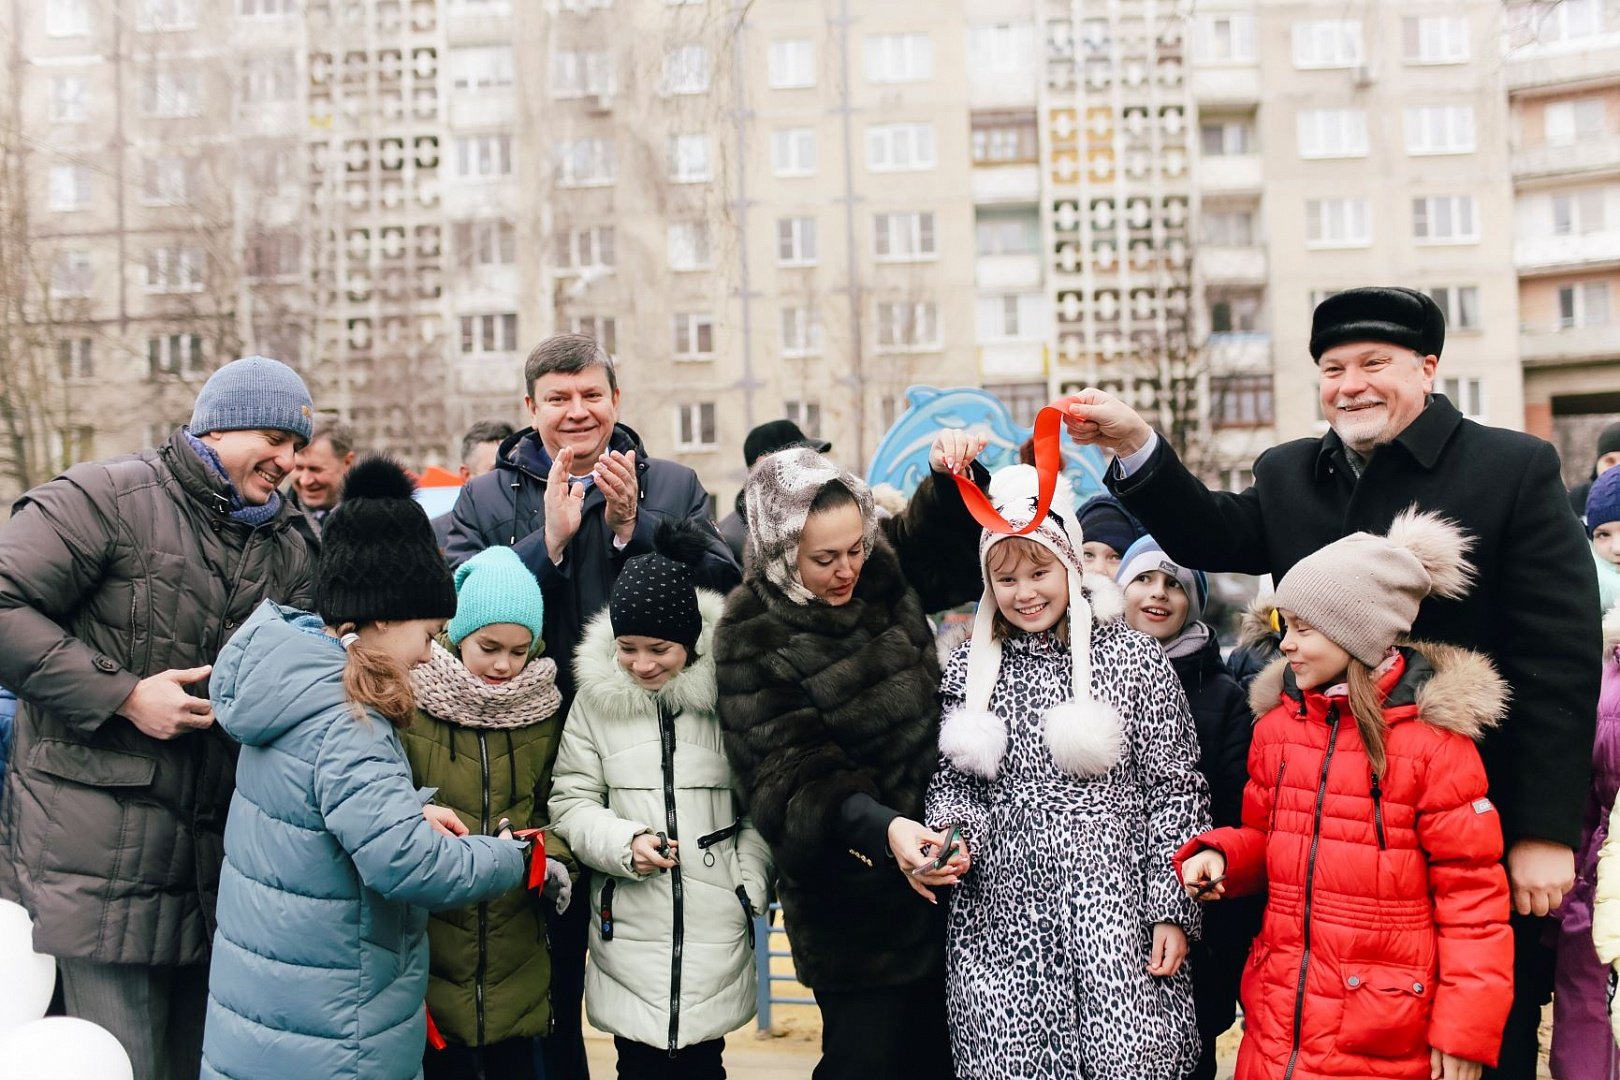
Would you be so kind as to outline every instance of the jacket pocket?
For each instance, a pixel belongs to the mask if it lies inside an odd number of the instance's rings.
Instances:
[[[1239,998],[1243,1005],[1243,1009],[1245,1017],[1253,1017],[1259,1012],[1260,998],[1263,992],[1259,984],[1263,968],[1271,950],[1264,940],[1257,937],[1254,942],[1240,978]]]
[[[157,761],[153,756],[131,751],[92,746],[84,743],[55,739],[42,739],[34,745],[28,759],[29,768],[62,779],[94,787],[139,787],[149,785],[154,778]]]
[[[1350,962],[1342,965],[1341,976],[1345,1004],[1337,1041],[1339,1050],[1371,1057],[1394,1058],[1410,1056],[1427,1046],[1427,1032],[1433,989],[1428,971],[1419,967],[1373,963]]]

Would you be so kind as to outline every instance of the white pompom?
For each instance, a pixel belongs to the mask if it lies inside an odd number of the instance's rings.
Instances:
[[[996,779],[1007,747],[1008,733],[1006,722],[989,710],[958,709],[945,718],[940,730],[939,747],[942,754],[960,771],[992,781]]]
[[[1120,618],[1124,611],[1123,591],[1115,581],[1099,573],[1089,571],[1084,573],[1082,581],[1090,596],[1091,609],[1094,619],[1100,624],[1114,621]]]
[[[1109,703],[1092,699],[1069,701],[1048,710],[1044,718],[1044,736],[1054,763],[1059,770],[1080,778],[1101,775],[1113,767],[1120,759],[1124,741],[1121,721],[1115,708]]]

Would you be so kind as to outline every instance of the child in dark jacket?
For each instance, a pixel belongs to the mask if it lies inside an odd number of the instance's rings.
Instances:
[[[1280,656],[1280,643],[1283,635],[1279,619],[1270,593],[1258,596],[1250,602],[1240,618],[1237,645],[1227,657],[1227,667],[1245,693],[1257,676]]]
[[[1128,548],[1116,575],[1125,600],[1124,621],[1161,643],[1185,693],[1197,730],[1200,753],[1197,767],[1209,784],[1211,819],[1216,828],[1239,825],[1253,721],[1246,695],[1223,663],[1216,634],[1201,618],[1209,594],[1205,574],[1175,564],[1151,536],[1143,536]],[[1216,1069],[1215,1042],[1235,1021],[1239,982],[1249,947],[1259,928],[1263,899],[1250,896],[1206,911],[1202,936],[1190,946],[1189,957],[1201,1050],[1190,1080],[1212,1080]]]

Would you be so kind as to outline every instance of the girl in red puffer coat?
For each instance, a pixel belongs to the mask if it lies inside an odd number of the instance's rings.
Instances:
[[[1296,563],[1277,588],[1276,603],[1286,625],[1281,658],[1255,680],[1250,697],[1257,715],[1241,827],[1214,830],[1190,841],[1175,858],[1188,893],[1203,899],[1268,891],[1266,914],[1241,983],[1246,1022],[1236,1080],[1359,1078],[1477,1080],[1484,1066],[1494,1066],[1512,995],[1512,942],[1501,830],[1475,742],[1504,712],[1507,688],[1487,659],[1465,649],[1403,641],[1425,596],[1459,597],[1468,590],[1474,571],[1464,556],[1472,541],[1448,521],[1411,510],[1396,517],[1386,538],[1357,532]]]

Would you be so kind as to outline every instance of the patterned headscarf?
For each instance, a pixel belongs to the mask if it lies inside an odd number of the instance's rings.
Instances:
[[[804,586],[797,569],[798,546],[812,505],[825,486],[837,480],[850,490],[859,508],[864,525],[866,554],[870,554],[876,538],[878,520],[872,495],[865,482],[809,447],[795,447],[759,458],[752,470],[744,492],[751,558],[748,562],[748,576],[762,575],[794,604],[807,605],[820,600]]]

